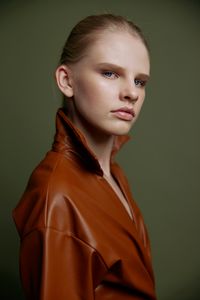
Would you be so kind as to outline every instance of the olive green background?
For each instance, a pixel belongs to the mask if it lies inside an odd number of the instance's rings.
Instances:
[[[151,52],[151,79],[147,88],[147,95],[141,115],[131,134],[133,138],[117,157],[127,174],[134,195],[144,215],[150,233],[158,296],[159,300],[200,300],[200,186],[199,182],[200,164],[199,154],[200,150],[199,126],[200,104],[199,90],[200,86],[200,1],[150,1],[120,0],[52,1],[0,1],[0,58],[1,94],[0,116],[1,186],[1,203],[0,214],[1,229],[0,262],[0,299],[23,299],[20,284],[18,270],[18,259],[19,241],[15,227],[11,217],[11,212],[20,198],[32,170],[50,147],[54,133],[54,119],[57,108],[61,105],[61,99],[54,82],[54,73],[62,46],[71,28],[82,18],[90,14],[110,12],[120,14],[133,20],[140,25],[150,42]]]

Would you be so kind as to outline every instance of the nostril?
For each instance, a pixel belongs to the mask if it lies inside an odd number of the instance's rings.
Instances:
[[[123,98],[126,100],[128,100],[132,102],[136,102],[138,99],[138,95],[127,95]]]
[[[123,102],[123,100],[131,102],[135,102],[137,101],[139,97],[138,92],[138,90],[132,86],[127,87],[126,85],[126,89],[125,87],[122,91],[121,89],[120,97]]]

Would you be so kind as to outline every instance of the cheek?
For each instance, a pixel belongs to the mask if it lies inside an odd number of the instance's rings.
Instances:
[[[93,93],[94,95],[94,91],[96,90],[95,84],[89,79],[85,80],[80,79],[78,80],[77,81],[75,85],[75,97],[79,97],[82,96],[80,97],[90,98]]]
[[[86,83],[80,82],[80,84],[77,84],[77,89],[75,90],[74,97],[74,101],[79,112],[85,116],[85,117],[90,118],[99,114],[99,111],[102,111],[101,107],[102,103],[101,98],[102,100],[102,95],[103,94],[99,95],[101,91],[93,84],[89,82]]]
[[[137,112],[141,112],[140,111],[144,103],[145,95],[144,93],[140,98],[139,100],[136,104],[136,108]]]
[[[102,104],[108,101],[108,100],[114,98],[111,96],[117,93],[116,89],[111,83],[99,80],[98,82],[94,81],[82,82],[76,86],[78,86],[77,91],[75,91],[74,96],[75,98],[85,100],[88,104],[93,105],[93,104],[99,106],[104,105]]]

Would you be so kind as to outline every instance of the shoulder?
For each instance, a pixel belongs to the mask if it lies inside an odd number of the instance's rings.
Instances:
[[[37,228],[48,227],[54,227],[58,230],[64,230],[66,224],[62,224],[66,220],[68,220],[69,212],[69,206],[70,192],[75,184],[76,186],[77,178],[80,178],[79,169],[74,165],[74,161],[57,152],[50,151],[34,170],[31,175],[24,193],[13,213],[13,217],[20,235],[23,236],[29,232]]]

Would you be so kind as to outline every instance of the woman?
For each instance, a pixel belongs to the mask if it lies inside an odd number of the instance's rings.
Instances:
[[[114,160],[114,155],[128,138],[127,134],[137,119],[145,97],[145,85],[149,77],[150,67],[148,47],[140,29],[134,24],[119,16],[105,15],[90,16],[78,23],[72,31],[64,47],[60,62],[55,74],[57,84],[64,96],[67,107],[58,110],[56,121],[56,134],[52,149],[31,175],[27,188],[13,215],[21,239],[20,258],[20,272],[26,299],[42,300],[111,299],[115,300],[122,299],[156,299],[151,261],[149,240],[141,213],[132,198],[128,183],[121,169]]]

